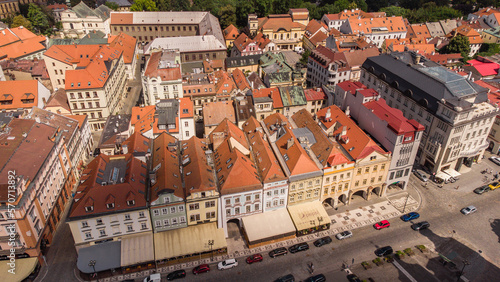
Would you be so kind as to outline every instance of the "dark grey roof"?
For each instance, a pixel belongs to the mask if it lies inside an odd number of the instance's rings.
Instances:
[[[130,7],[132,5],[129,1],[125,0],[107,0],[107,2],[111,2],[115,3],[120,7]]]
[[[131,114],[122,114],[120,115],[112,115],[108,116],[106,123],[102,132],[102,135],[99,144],[99,146],[104,143],[115,135],[123,132],[128,130],[130,125],[131,118]],[[120,141],[124,141],[126,140],[122,140]]]
[[[96,272],[108,270],[113,269],[117,269],[121,267],[121,241],[112,241],[94,245],[89,247],[83,248],[78,251],[78,255],[77,266],[80,271],[84,273],[94,273],[94,267]],[[93,268],[89,264],[91,260],[96,262]]]
[[[487,89],[483,88],[476,84],[436,64],[422,57],[422,64],[414,64],[415,53],[409,52],[398,52],[390,55],[386,54],[369,58],[361,65],[364,69],[382,79],[390,85],[396,88],[416,102],[429,109],[429,111],[435,114],[438,108],[438,102],[443,101],[452,105],[465,109],[471,107],[473,104],[461,98],[470,97],[474,97],[474,104],[488,101]]]
[[[242,100],[236,99],[235,108],[236,106],[236,113],[237,121],[239,122],[248,120],[251,116],[256,117],[253,103],[252,102],[252,97],[248,96],[245,96]]]
[[[252,88],[253,89],[257,89],[266,88],[265,84],[264,83],[256,72],[252,72],[247,78]]]
[[[158,121],[158,126],[166,125],[166,129],[168,133],[168,125],[175,125],[176,123],[176,118],[178,115],[179,105],[179,101],[176,99],[164,99],[166,100],[161,100],[157,103],[155,116]]]
[[[112,11],[110,8],[104,5],[100,5],[99,7],[94,10],[94,13],[99,17],[104,20],[110,18],[110,14]]]
[[[306,138],[308,142],[300,142],[301,146],[305,149],[308,145],[311,146],[315,144],[317,142],[314,136],[314,135],[309,128],[305,127],[301,127],[303,128],[298,128],[292,129],[293,132],[297,139],[300,141],[304,138]]]
[[[201,62],[192,62],[182,63],[181,65],[181,69],[183,73],[193,73],[195,69],[199,69],[199,72],[203,72],[204,67],[203,66],[203,62],[199,61]]]
[[[234,57],[230,57],[226,58],[226,68],[241,67],[243,66],[256,65],[259,63],[259,59],[261,55],[257,54],[257,55],[242,56]]]
[[[11,112],[0,112],[0,128],[5,125],[9,124],[12,119],[14,118],[18,118],[23,115],[23,111],[15,111]]]

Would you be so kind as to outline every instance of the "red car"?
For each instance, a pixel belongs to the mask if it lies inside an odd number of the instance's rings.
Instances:
[[[263,258],[261,254],[255,254],[251,256],[249,256],[246,260],[246,262],[249,264],[251,264],[255,262],[259,262],[263,260]]]
[[[386,220],[382,220],[382,221],[375,224],[374,227],[378,230],[390,227],[390,223]]]
[[[208,264],[204,264],[200,265],[194,268],[192,272],[196,275],[200,273],[209,272],[210,270],[210,268]]]

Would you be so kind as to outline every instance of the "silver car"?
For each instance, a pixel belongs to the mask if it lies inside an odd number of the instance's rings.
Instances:
[[[477,208],[476,207],[471,205],[471,206],[466,207],[462,209],[461,208],[461,213],[465,214],[463,215],[468,215],[477,211]]]
[[[494,163],[498,165],[500,165],[500,157],[494,156],[490,157],[489,160],[490,160]]]
[[[343,232],[336,234],[336,238],[339,240],[341,240],[352,237],[353,235],[351,231],[343,231]]]
[[[428,178],[424,173],[417,170],[414,171],[415,176],[421,180],[421,181],[426,182],[428,181]]]

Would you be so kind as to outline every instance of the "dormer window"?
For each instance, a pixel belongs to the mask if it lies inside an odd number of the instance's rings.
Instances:
[[[93,210],[93,206],[86,206],[85,209],[86,212],[92,212]]]
[[[111,209],[115,207],[114,204],[115,203],[110,203],[106,204],[106,207],[109,209]]]
[[[131,206],[135,205],[135,201],[133,200],[129,200],[131,201],[127,201],[127,205],[130,206]]]

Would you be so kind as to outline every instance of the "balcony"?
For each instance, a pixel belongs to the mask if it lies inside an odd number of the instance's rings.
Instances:
[[[487,148],[489,144],[486,141],[486,143],[475,148],[474,148],[467,150],[462,150],[458,155],[458,157],[472,157],[476,155],[482,150],[486,149]]]

